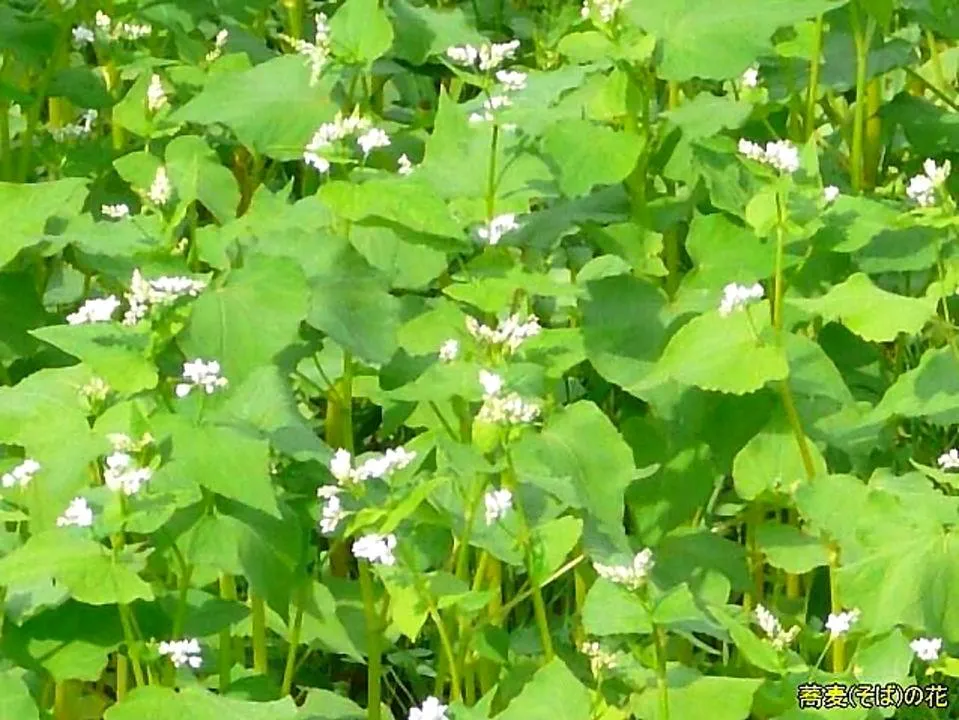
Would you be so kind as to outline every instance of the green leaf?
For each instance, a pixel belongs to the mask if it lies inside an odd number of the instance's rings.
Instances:
[[[531,531],[530,538],[531,545],[530,578],[534,582],[542,585],[563,563],[580,538],[583,522],[577,518],[564,516],[538,526]]]
[[[318,689],[309,689],[305,702],[299,708],[297,717],[301,720],[365,720],[367,716],[367,711],[348,698],[328,690]]]
[[[165,153],[166,163],[170,178],[181,202],[186,203],[198,200],[213,214],[221,224],[235,217],[240,198],[240,194],[236,179],[229,169],[222,164],[216,154],[200,137],[193,135],[186,135],[175,138],[167,147]]]
[[[504,711],[496,715],[497,720],[582,720],[590,715],[590,696],[588,691],[560,659],[555,658],[537,671],[516,697],[512,700]]]
[[[646,634],[652,632],[652,619],[647,609],[636,592],[632,591],[621,585],[599,578],[594,583],[587,594],[583,609],[583,624],[586,632],[594,636]]]
[[[205,291],[193,305],[190,321],[179,340],[184,352],[191,358],[215,359],[220,362],[224,375],[230,383],[239,385],[254,369],[269,363],[283,350],[296,340],[300,322],[307,313],[308,289],[301,268],[291,260],[279,257],[253,256],[244,267],[231,272],[225,286]]]
[[[809,313],[820,315],[827,321],[837,321],[867,341],[878,342],[893,341],[901,331],[910,335],[918,333],[935,314],[937,297],[912,298],[899,295],[883,290],[874,285],[868,276],[862,273],[855,273],[841,283],[832,287],[825,295],[810,299],[787,298],[787,302]]]
[[[716,80],[737,77],[760,55],[773,52],[771,37],[775,30],[846,4],[841,0],[747,0],[718,4],[709,0],[689,0],[679,3],[668,0],[654,0],[650,2],[630,3],[623,11],[630,19],[659,38],[663,47],[663,60],[656,70],[661,78],[682,82],[696,77]]]
[[[679,668],[669,675],[669,717],[684,718],[708,717],[712,720],[747,720],[750,716],[754,695],[763,683],[763,679],[710,676],[703,676],[685,668]],[[631,708],[640,717],[650,720],[668,720],[659,712],[657,692],[646,692],[635,696]]]
[[[929,348],[922,356],[917,367],[901,374],[888,389],[872,413],[873,418],[882,421],[894,416],[909,417],[923,417],[942,425],[949,425],[959,422],[959,362],[950,346],[938,348]]]
[[[109,708],[104,715],[105,720],[138,720],[145,717],[154,720],[180,720],[185,717],[194,720],[222,720],[227,717],[233,720],[295,720],[297,716],[296,706],[291,697],[269,702],[252,702],[208,692],[200,687],[188,687],[177,690],[156,685],[135,688],[122,702]]]
[[[83,178],[67,178],[62,180],[30,184],[0,183],[0,225],[3,229],[0,239],[0,268],[11,262],[21,250],[33,247],[43,242],[49,237],[47,233],[62,229],[63,222],[78,214],[85,200],[87,180]]]
[[[14,671],[8,671],[0,675],[0,720],[39,720],[39,711],[24,680]]]
[[[782,418],[776,418],[748,442],[736,456],[733,463],[733,477],[737,494],[745,500],[752,500],[766,491],[778,489],[783,492],[789,492],[790,488],[808,478],[797,440],[789,425]],[[817,476],[826,474],[826,464],[814,443],[807,436],[806,441]]]
[[[385,291],[377,280],[347,275],[325,277],[315,283],[308,319],[309,324],[325,332],[335,341],[364,361],[379,364],[387,363],[397,348],[397,332],[400,325],[400,301]]]
[[[765,523],[756,528],[758,545],[771,566],[793,574],[806,574],[817,567],[827,565],[829,561],[827,549],[821,541],[804,533],[796,527],[781,524]]]
[[[607,185],[622,181],[632,170],[644,146],[643,140],[637,135],[601,126],[585,120],[564,120],[547,129],[542,140],[545,154],[556,165],[560,189],[566,196],[575,197],[586,194],[596,185]]]
[[[659,361],[659,369],[679,382],[700,387],[704,389],[735,394],[749,393],[760,389],[768,382],[785,379],[789,372],[784,352],[771,343],[769,304],[763,301],[723,318],[714,310],[698,316],[682,327],[670,340]]]
[[[385,11],[377,0],[347,0],[335,13],[329,23],[331,41],[335,54],[341,57],[368,67],[389,49],[393,41],[393,29]]]
[[[465,12],[460,7],[442,8],[433,8],[427,5],[416,6],[404,0],[394,0],[390,4],[396,28],[393,51],[396,56],[416,65],[422,64],[429,56],[443,54],[449,46],[471,43],[479,45],[484,39],[470,22]]]
[[[727,608],[713,607],[710,611],[729,633],[734,643],[748,661],[758,668],[774,673],[784,673],[785,667],[778,651],[767,641],[763,640]]]

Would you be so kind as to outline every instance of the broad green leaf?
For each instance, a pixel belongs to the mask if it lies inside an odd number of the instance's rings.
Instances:
[[[711,676],[703,676],[685,668],[678,668],[669,678],[669,717],[684,718],[708,717],[712,720],[749,720],[754,696],[764,679]],[[668,720],[659,711],[657,693],[653,690],[633,696],[632,709],[638,716],[652,720]]]
[[[765,523],[756,528],[758,545],[766,557],[767,561],[771,566],[793,574],[805,574],[817,567],[827,565],[829,561],[827,549],[821,541],[804,533],[793,526],[769,523]]]
[[[774,673],[782,673],[784,669],[784,664],[778,651],[773,647],[771,643],[757,635],[761,630],[755,632],[732,613],[729,608],[712,607],[711,612],[729,633],[734,643],[750,663],[763,670]]]
[[[778,29],[843,5],[843,0],[747,0],[718,4],[709,0],[653,0],[649,2],[628,4],[623,12],[630,19],[659,38],[663,45],[663,59],[657,73],[664,79],[682,81],[697,77],[716,80],[737,77],[760,55],[772,52],[771,35]]]
[[[677,381],[710,390],[735,394],[749,393],[758,390],[771,381],[784,380],[789,373],[784,351],[772,344],[768,301],[763,301],[723,318],[715,309],[693,319],[672,336],[659,361],[659,369]]]
[[[302,271],[292,260],[277,257],[253,256],[243,268],[232,271],[223,287],[207,290],[194,302],[189,323],[180,338],[181,347],[190,358],[214,359],[220,362],[224,375],[231,384],[240,384],[255,369],[270,362],[283,350],[296,340],[300,322],[307,314],[308,290]]]
[[[582,530],[582,521],[577,518],[564,516],[538,526],[531,531],[531,544],[530,577],[533,582],[544,583],[552,573],[560,567],[580,538]]]
[[[716,289],[730,282],[748,284],[770,277],[774,272],[775,248],[773,243],[759,239],[748,228],[735,223],[724,214],[718,213],[708,215],[694,214],[686,240],[686,249],[694,263],[694,269],[683,280],[683,287],[697,290],[712,300]]]
[[[328,690],[310,688],[305,701],[298,710],[297,716],[299,720],[364,720],[367,716],[366,710],[348,698]]]
[[[652,620],[648,610],[637,593],[600,577],[594,583],[587,594],[583,610],[583,623],[586,633],[596,636],[645,634],[652,631]]]
[[[325,277],[315,283],[308,319],[310,325],[327,333],[331,338],[366,362],[381,364],[388,362],[397,348],[397,332],[401,322],[399,300],[384,290],[379,282],[374,279],[344,275]]]
[[[221,224],[235,217],[240,198],[240,194],[235,177],[220,161],[216,154],[201,137],[193,135],[185,135],[176,138],[167,146],[165,155],[167,170],[181,202],[188,203],[196,200],[203,204],[216,218]]]
[[[141,331],[112,322],[77,325],[53,325],[31,331],[31,335],[58,348],[82,361],[107,382],[112,388],[121,393],[133,393],[155,387],[158,380],[157,370],[146,356],[150,338]]]
[[[377,0],[347,0],[336,11],[329,23],[331,43],[335,53],[341,58],[369,67],[381,55],[389,49],[393,41],[393,28],[384,9]]]
[[[39,720],[39,711],[24,680],[14,671],[9,670],[0,675],[0,720]]]
[[[745,500],[753,500],[765,492],[777,489],[782,492],[789,492],[792,487],[808,478],[801,451],[795,434],[783,419],[777,418],[751,439],[735,457],[732,470],[736,493]],[[814,443],[806,436],[805,441],[816,477],[827,473],[825,462]]]
[[[567,196],[574,197],[586,194],[596,185],[607,185],[622,181],[632,170],[645,144],[639,136],[605,127],[583,120],[564,120],[547,129],[542,140],[545,153],[556,165],[560,189]]]
[[[580,720],[590,715],[590,696],[588,691],[560,659],[555,658],[537,671],[516,697],[512,700],[504,711],[496,715],[497,720]]]
[[[144,717],[153,720],[180,720],[185,717],[194,720],[222,720],[227,717],[233,720],[295,720],[297,716],[296,706],[291,697],[269,702],[253,702],[211,693],[198,686],[183,688],[178,691],[172,688],[151,685],[137,688],[124,700],[108,709],[104,716],[104,720],[137,720]]]
[[[916,334],[935,314],[936,298],[910,298],[880,289],[864,273],[855,273],[820,297],[807,299],[789,298],[787,302],[809,313],[820,315],[827,321],[837,321],[867,341],[886,342],[894,340],[899,333]]]
[[[0,241],[0,268],[11,262],[21,250],[33,247],[45,241],[53,231],[61,231],[63,223],[79,213],[85,199],[87,179],[74,177],[55,181],[30,184],[0,183],[0,227],[4,228]]]
[[[893,416],[910,417],[925,417],[938,424],[949,425],[959,422],[959,362],[950,346],[938,348],[929,348],[922,356],[917,367],[901,374],[885,393],[871,415],[878,420],[885,420]]]
[[[421,64],[431,55],[445,54],[446,49],[451,46],[471,43],[479,45],[484,39],[470,22],[466,13],[461,7],[434,8],[427,5],[417,6],[403,0],[394,0],[390,4],[396,29],[394,40],[393,51],[396,56],[417,65]]]

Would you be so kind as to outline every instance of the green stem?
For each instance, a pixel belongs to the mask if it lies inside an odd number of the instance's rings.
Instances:
[[[842,605],[838,590],[838,572],[840,565],[840,549],[834,542],[830,547],[829,560],[829,579],[831,612],[835,614],[842,612]],[[832,641],[831,663],[833,672],[837,673],[844,672],[846,663],[845,639],[842,635],[837,635]]]
[[[135,681],[138,687],[145,685],[144,676],[140,661],[139,645],[135,637],[131,620],[131,611],[128,605],[124,603],[119,603],[118,610],[125,641],[132,666]]]
[[[936,97],[942,101],[955,111],[959,112],[959,105],[947,95],[911,68],[905,67],[904,70],[912,79],[919,83],[927,90],[933,93]]]
[[[932,31],[927,29],[925,32],[925,37],[929,50],[933,68],[933,72],[937,87],[945,92],[950,87],[946,81],[944,69],[936,40]]]
[[[296,39],[302,39],[303,33],[303,13],[304,9],[302,0],[282,0],[287,11],[288,19],[289,35]]]
[[[251,591],[249,597],[251,610],[252,624],[253,668],[256,674],[268,675],[268,660],[266,626],[265,602],[262,596]]]
[[[295,607],[293,623],[288,641],[289,645],[281,688],[281,697],[290,694],[295,673],[296,663],[296,654],[299,646],[305,605],[306,588],[301,586],[296,593]]]
[[[669,720],[669,709],[668,686],[666,660],[665,633],[662,628],[654,624],[653,631],[656,665],[657,686],[659,703],[659,714],[657,720]]]
[[[498,146],[500,129],[498,125],[494,124],[493,126],[488,169],[486,199],[486,211],[487,221],[491,221],[494,217],[495,209],[496,179]]]
[[[372,575],[366,562],[360,561],[359,566],[359,577],[365,615],[367,635],[368,679],[367,720],[381,720],[381,692],[382,658],[380,619],[376,610],[375,598]]]
[[[857,1],[850,3],[853,31],[856,53],[856,100],[854,109],[852,142],[850,164],[851,183],[854,192],[861,192],[863,185],[863,145],[864,141],[868,52],[876,21],[871,16],[866,19],[866,24],[864,28]]]
[[[69,681],[61,681],[55,683],[54,694],[53,716],[54,720],[71,720],[70,716],[69,699],[70,694],[68,685]]]
[[[122,701],[125,697],[128,691],[129,673],[129,668],[126,657],[119,653],[115,653],[116,675],[116,695],[118,701]]]
[[[219,636],[219,690],[221,694],[225,693],[229,687],[231,680],[231,672],[233,664],[233,641],[229,625],[220,631]],[[219,574],[219,587],[221,600],[237,601],[237,592],[233,576],[226,574]]]
[[[815,130],[815,114],[817,101],[820,72],[820,64],[822,49],[824,22],[824,17],[821,13],[817,18],[814,31],[814,39],[813,52],[811,56],[809,82],[806,101],[805,134],[807,138],[811,138]]]

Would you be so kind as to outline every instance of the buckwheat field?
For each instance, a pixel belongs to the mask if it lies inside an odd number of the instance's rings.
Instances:
[[[174,0],[4,0],[0,5],[0,720],[922,720],[959,716],[959,312],[959,89],[959,0]]]

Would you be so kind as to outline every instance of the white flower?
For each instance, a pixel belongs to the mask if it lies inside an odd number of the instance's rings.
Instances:
[[[334,478],[342,483],[350,481],[352,468],[352,461],[351,454],[346,450],[341,448],[336,451],[330,461],[329,466],[330,471]]]
[[[412,163],[405,153],[398,158],[398,167],[397,171],[400,176],[409,176],[413,171]]]
[[[792,626],[789,631],[785,631],[776,617],[761,604],[756,606],[755,613],[757,622],[775,647],[782,649],[790,645],[798,634],[800,630],[798,626]]]
[[[152,477],[152,470],[136,466],[132,457],[127,452],[117,451],[106,457],[104,476],[105,485],[113,492],[122,492],[128,496],[136,494]]]
[[[928,662],[933,662],[938,660],[943,642],[941,638],[917,638],[910,643],[910,647],[919,659]]]
[[[757,66],[751,66],[741,75],[741,83],[744,87],[751,88],[757,87],[759,82],[759,72]]]
[[[194,669],[198,669],[202,665],[201,649],[198,640],[194,638],[177,641],[164,641],[159,644],[159,654],[169,656],[175,667],[179,668],[185,664]]]
[[[323,486],[318,489],[317,493],[318,497],[325,500],[321,511],[320,528],[322,533],[326,534],[330,534],[334,533],[340,521],[346,516],[346,512],[342,508],[342,504],[338,494],[343,490],[337,486]]]
[[[328,172],[330,165],[329,161],[320,153],[335,143],[357,133],[365,132],[371,125],[370,121],[355,112],[349,116],[345,117],[338,112],[333,121],[322,124],[315,132],[304,151],[303,158],[305,163],[314,167],[321,172]],[[365,144],[378,142],[383,140],[377,134],[370,137],[365,135],[360,147],[365,147]],[[389,145],[389,138],[383,133],[386,138],[386,144]],[[374,131],[381,134],[383,131]]]
[[[490,245],[496,245],[505,234],[520,227],[516,222],[514,214],[502,214],[491,219],[488,224],[480,228],[477,232],[480,239],[485,241]]]
[[[152,26],[147,23],[122,23],[114,29],[113,37],[134,41],[149,36],[152,32]]]
[[[602,23],[608,24],[614,19],[616,15],[624,6],[628,4],[629,0],[584,0],[580,13],[583,19],[587,19],[591,17],[594,12],[598,15]]]
[[[830,185],[823,189],[823,198],[826,204],[830,204],[834,202],[839,195],[840,191],[838,187]]]
[[[152,74],[146,93],[148,111],[155,112],[167,105],[168,101],[167,96],[160,77],[158,74]]]
[[[509,70],[500,70],[495,73],[496,80],[503,84],[506,90],[517,92],[526,87],[528,75],[524,72]]]
[[[82,24],[72,28],[72,34],[73,44],[77,47],[81,47],[84,45],[93,43],[95,39],[95,33],[87,26]]]
[[[139,440],[135,441],[129,436],[124,433],[111,433],[106,436],[110,442],[115,452],[138,452],[154,441],[153,436],[147,431]]]
[[[719,312],[721,316],[726,317],[735,311],[743,308],[752,301],[762,299],[764,292],[762,287],[758,282],[749,287],[734,283],[730,283],[724,287],[723,296],[719,308]]]
[[[165,166],[159,166],[146,196],[156,205],[162,206],[168,203],[172,196],[173,189],[166,170]]]
[[[33,459],[27,458],[10,472],[4,473],[0,479],[3,488],[10,488],[16,485],[22,487],[26,487],[32,480],[34,475],[39,471],[41,467],[39,463]]]
[[[580,647],[580,651],[590,659],[590,663],[591,671],[594,676],[599,674],[602,670],[616,668],[617,662],[615,654],[603,650],[599,642],[593,641],[591,642],[584,642]]]
[[[358,559],[364,559],[372,563],[390,566],[395,565],[395,557],[393,553],[397,543],[395,535],[389,534],[384,536],[376,534],[366,534],[352,545],[352,554]]]
[[[202,387],[207,394],[212,394],[216,389],[228,386],[228,380],[220,375],[221,368],[218,362],[214,360],[206,362],[201,359],[185,362],[183,369],[183,379],[187,381],[176,385],[175,392],[178,397],[184,397],[190,393],[194,387]]]
[[[68,139],[74,139],[83,137],[90,134],[94,122],[98,116],[98,112],[92,109],[88,109],[82,113],[77,122],[63,127],[55,128],[47,128],[55,140],[62,142]]]
[[[466,327],[471,336],[477,340],[498,349],[504,349],[508,355],[514,353],[526,339],[538,335],[542,329],[536,315],[530,315],[525,322],[521,323],[517,314],[513,314],[500,322],[495,329],[481,323],[471,316],[466,317]]]
[[[285,35],[279,36],[292,45],[298,54],[304,56],[311,71],[310,78],[310,85],[315,86],[330,57],[330,29],[327,16],[322,12],[314,16],[316,29],[313,43]]]
[[[942,469],[947,470],[959,469],[959,450],[954,448],[943,454],[938,459],[938,464]]]
[[[491,423],[502,423],[510,425],[516,425],[532,423],[540,414],[540,407],[536,404],[525,401],[518,393],[512,392],[505,396],[495,395],[486,397],[477,415],[478,419]]]
[[[373,149],[378,148],[385,147],[390,145],[390,139],[387,133],[381,129],[376,128],[372,128],[358,138],[357,142],[363,152],[364,156],[368,155]]]
[[[741,154],[750,159],[770,166],[777,170],[790,174],[798,170],[800,164],[798,149],[790,142],[785,140],[766,143],[765,150],[757,144],[745,139],[740,139],[738,149]]]
[[[520,44],[517,39],[506,43],[483,44],[477,48],[471,45],[449,47],[446,52],[447,56],[454,62],[463,65],[476,66],[478,63],[478,69],[485,72],[500,67],[506,59],[513,57]]]
[[[76,526],[79,527],[88,527],[92,525],[93,521],[93,514],[86,500],[81,497],[75,497],[61,516],[57,519],[56,523],[58,527]]]
[[[108,205],[108,204],[101,205],[101,212],[103,215],[112,219],[122,219],[128,217],[130,213],[129,205],[119,204]]]
[[[106,400],[111,390],[110,386],[100,377],[94,376],[84,385],[80,389],[80,395],[90,403],[102,402]]]
[[[137,268],[131,276],[131,291],[124,296],[130,306],[124,317],[123,324],[134,325],[147,314],[151,306],[171,304],[178,299],[185,296],[196,297],[206,286],[206,282],[182,276],[163,276],[154,280],[146,280]]]
[[[384,454],[374,456],[365,460],[356,468],[352,468],[352,457],[346,449],[338,449],[331,460],[329,466],[331,474],[335,477],[341,486],[362,482],[371,479],[386,479],[398,470],[405,468],[415,459],[417,454],[401,447],[387,449]]]
[[[642,587],[655,564],[651,549],[646,548],[635,555],[630,565],[611,566],[598,563],[593,563],[594,568],[600,577],[612,582],[624,585],[629,588],[635,590]]]
[[[479,375],[479,381],[484,390],[484,397],[491,397],[499,394],[503,386],[503,380],[501,376],[486,370],[480,370]]]
[[[76,325],[92,323],[107,322],[111,320],[113,314],[120,305],[120,301],[112,295],[105,298],[93,298],[89,299],[75,312],[68,315],[66,319],[70,325]]]
[[[108,15],[103,12],[98,10],[95,16],[95,23],[98,29],[106,31],[111,27],[112,19]]]
[[[924,174],[914,176],[910,180],[906,190],[907,196],[924,208],[935,204],[937,192],[944,184],[951,171],[951,163],[947,159],[942,166],[937,166],[934,160],[926,159],[923,164]]]
[[[208,52],[205,58],[207,62],[211,62],[220,57],[229,37],[229,31],[226,29],[222,29],[216,34],[214,41],[214,46],[212,50]]]
[[[459,351],[459,342],[454,339],[447,339],[441,346],[439,350],[439,359],[444,362],[451,362],[457,358]]]
[[[503,517],[512,506],[512,493],[506,488],[487,492],[484,497],[485,511],[485,519],[487,527]]]
[[[429,696],[424,702],[420,708],[412,708],[409,713],[408,720],[449,720],[446,714],[447,706],[440,703],[439,699],[433,696]]]
[[[834,638],[842,635],[848,633],[854,623],[858,621],[860,614],[858,608],[850,611],[844,611],[837,614],[831,612],[825,624],[826,629],[830,632],[830,635]]]

